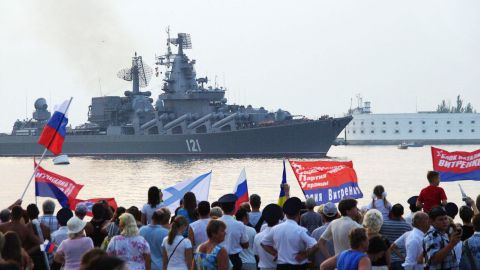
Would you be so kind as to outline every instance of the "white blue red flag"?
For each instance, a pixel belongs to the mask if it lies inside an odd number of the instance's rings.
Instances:
[[[245,168],[243,168],[237,180],[235,188],[233,193],[237,196],[237,200],[235,206],[236,211],[242,203],[247,202],[249,201],[249,197],[248,190],[247,180]]]
[[[43,169],[40,165],[39,165],[35,174],[35,195],[41,197],[48,197],[52,198],[57,199],[62,207],[69,207],[69,201],[74,200],[77,196],[79,192],[83,187],[83,185],[75,183],[74,181],[68,178]],[[36,166],[36,163],[33,164]]]
[[[43,244],[40,245],[40,250],[49,254],[53,254],[56,248],[55,244],[47,239],[48,240],[45,240]]]
[[[52,116],[44,127],[42,132],[39,138],[38,143],[42,145],[49,150],[55,155],[61,154],[63,144],[66,134],[66,127],[68,123],[67,112],[70,104],[71,98],[70,100],[66,100],[58,106],[55,107],[55,110]]]
[[[480,150],[469,152],[460,151],[450,152],[439,148],[431,147],[432,158],[433,166],[433,170],[440,174],[440,180],[444,182],[462,180],[480,180]]]
[[[344,198],[362,198],[363,194],[358,185],[357,175],[353,167],[352,161],[292,161],[291,159],[290,164],[301,188],[306,198],[310,197],[315,199],[317,205],[325,204],[327,202],[331,202],[335,203],[340,201]]]
[[[101,202],[105,202],[111,207],[115,210],[117,209],[117,204],[114,198],[91,198],[93,199],[88,199],[84,200],[80,199],[75,199],[70,201],[70,208],[73,212],[75,210],[77,205],[79,204],[83,204],[85,205],[87,209],[87,213],[85,213],[89,216],[93,216],[92,209],[93,205],[96,203]]]
[[[164,201],[162,203],[163,207],[167,207],[173,213],[179,205],[180,200],[183,198],[184,194],[188,192],[192,192],[195,194],[197,201],[208,201],[209,191],[210,190],[211,172],[209,172],[194,178],[185,180],[171,187],[167,188],[163,190],[163,197]]]

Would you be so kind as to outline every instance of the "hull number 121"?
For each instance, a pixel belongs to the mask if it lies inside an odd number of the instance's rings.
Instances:
[[[198,139],[186,139],[186,143],[188,151],[191,152],[202,152]]]

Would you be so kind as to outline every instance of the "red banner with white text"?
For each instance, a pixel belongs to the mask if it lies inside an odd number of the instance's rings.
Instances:
[[[352,161],[299,161],[289,160],[290,164],[301,188],[305,196],[314,198],[318,206],[327,202],[337,203],[344,198],[362,198],[363,194],[358,185],[358,181],[356,173],[353,167]]]
[[[434,171],[439,172],[440,176],[440,180],[446,182],[450,181],[465,180],[480,180],[480,149],[472,152],[458,151],[451,152],[438,148],[432,147],[431,150],[433,166]]]

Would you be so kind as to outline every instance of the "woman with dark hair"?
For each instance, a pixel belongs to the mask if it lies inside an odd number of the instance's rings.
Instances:
[[[20,239],[17,233],[12,231],[8,231],[4,236],[4,244],[3,248],[1,252],[1,256],[5,261],[9,261],[14,262],[18,265],[19,269],[33,269],[33,264],[29,256],[26,251],[22,248]]]
[[[105,231],[107,232],[107,236],[102,243],[101,247],[99,247],[103,250],[107,250],[106,249],[110,240],[115,236],[120,234],[121,232],[119,224],[119,216],[126,212],[126,209],[123,207],[118,207],[115,211],[111,219],[107,224],[105,227]]]
[[[134,216],[138,228],[141,228],[143,225],[141,221],[141,217],[142,215],[140,210],[135,206],[130,206],[126,211],[126,213],[128,213]]]
[[[108,233],[108,235],[110,238],[116,235],[120,235],[119,220],[120,215],[121,215],[126,212],[126,209],[125,208],[120,206],[115,211],[112,218],[108,224],[107,224],[105,229]]]
[[[183,207],[178,210],[177,214],[178,216],[182,216],[186,218],[189,224],[197,220],[198,218],[198,214],[196,213],[197,203],[195,194],[192,192],[186,192],[183,198]]]
[[[149,188],[148,193],[148,199],[147,204],[146,204],[142,207],[141,214],[142,212],[141,219],[141,223],[145,225],[150,224],[151,220],[151,217],[156,210],[160,208],[161,208],[161,204],[163,195],[161,191],[158,187],[154,186],[153,186]]]
[[[103,203],[97,201],[92,207],[92,212],[93,216],[91,220],[86,224],[85,229],[86,235],[92,239],[95,247],[100,247],[104,240],[107,235],[105,228],[108,221],[105,217],[106,208]]]
[[[163,256],[163,269],[166,270],[172,269],[179,270],[190,270],[192,265],[193,256],[192,247],[191,241],[187,238],[182,235],[186,230],[188,226],[188,222],[185,217],[181,216],[177,216],[172,224],[171,228],[167,237],[164,238],[163,243],[162,258]]]
[[[392,207],[391,203],[387,201],[386,196],[387,198],[387,193],[386,193],[384,188],[382,185],[378,185],[374,187],[372,195],[372,199],[371,203],[364,207],[363,207],[362,211],[365,212],[371,209],[376,209],[380,211],[381,212],[384,219],[388,218],[390,211]]]
[[[226,230],[226,225],[223,221],[219,220],[210,220],[208,224],[206,229],[208,240],[199,246],[195,254],[193,268],[196,270],[213,270],[211,269],[225,270],[229,269],[231,265],[229,259],[226,249],[219,245],[225,240]]]

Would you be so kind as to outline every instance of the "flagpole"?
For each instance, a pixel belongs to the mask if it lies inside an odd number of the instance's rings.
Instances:
[[[40,160],[39,161],[36,165],[34,171],[29,180],[22,194],[20,199],[23,200],[24,197],[27,191],[29,186],[37,171],[46,154],[47,150],[47,148],[45,148],[42,155]]]
[[[34,171],[27,184],[21,196],[20,200],[23,200],[24,197],[28,189],[28,188],[36,173],[47,152],[48,148],[45,148],[39,161],[35,167]],[[68,111],[73,98],[74,97],[71,97],[68,103],[65,111],[65,115],[66,115]],[[62,120],[60,123],[61,124]]]

